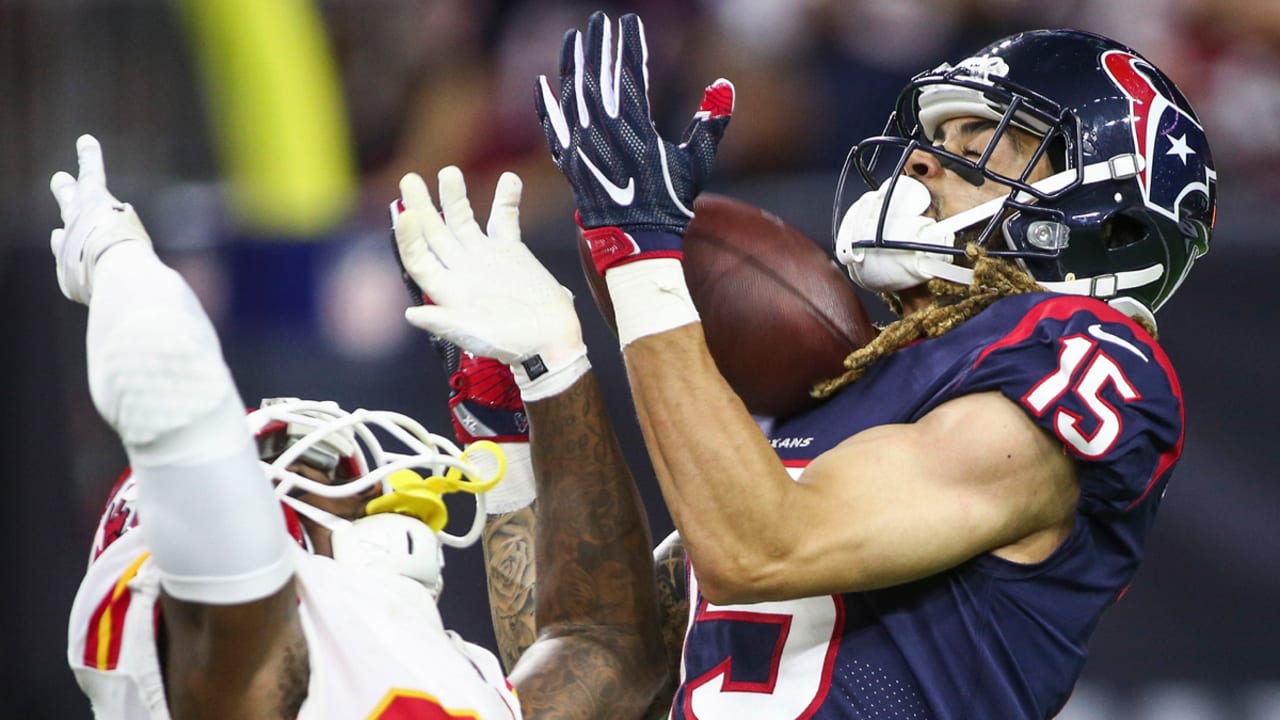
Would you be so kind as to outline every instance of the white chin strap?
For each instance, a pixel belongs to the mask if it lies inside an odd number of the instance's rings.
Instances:
[[[929,191],[913,177],[898,177],[882,231],[879,220],[890,180],[876,190],[867,192],[852,205],[842,221],[836,238],[836,256],[846,266],[853,281],[872,292],[896,292],[938,278],[965,285],[973,283],[973,269],[954,265],[954,255],[901,249],[854,246],[855,242],[882,236],[887,241],[909,242],[952,247],[957,233],[989,219],[1002,210],[1008,198],[1002,195],[938,222],[922,216],[929,206]],[[1146,285],[1162,277],[1165,269],[1159,264],[1140,269],[1090,277],[1038,283],[1049,291],[1103,298],[1113,298],[1121,291]],[[1142,170],[1142,159],[1135,155],[1119,155],[1107,161],[1084,166],[1082,185],[1134,177]],[[1059,172],[1031,185],[1039,191],[1050,194],[1066,187],[1077,179],[1076,170]],[[1020,191],[1015,198],[1018,202],[1030,202],[1035,198]]]

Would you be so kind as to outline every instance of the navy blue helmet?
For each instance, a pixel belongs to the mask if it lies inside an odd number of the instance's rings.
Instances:
[[[1195,260],[1207,251],[1215,214],[1216,176],[1205,131],[1185,97],[1165,74],[1131,49],[1109,38],[1075,30],[1042,30],[1018,34],[993,43],[956,65],[946,64],[916,76],[902,92],[884,134],[861,142],[850,153],[837,193],[834,227],[843,215],[845,183],[855,169],[870,188],[898,182],[913,150],[932,152],[942,165],[976,184],[991,182],[1007,187],[1008,193],[956,219],[965,239],[986,247],[990,255],[1012,258],[1048,289],[1103,298],[1133,314],[1154,312],[1174,293]],[[998,123],[987,152],[975,161],[933,146],[934,130],[947,119],[975,115]],[[997,141],[1012,126],[1034,133],[1041,141],[1020,176],[998,174],[985,163]],[[878,236],[845,240],[852,247],[887,247],[959,255],[963,249],[887,241]],[[1047,156],[1055,174],[1034,184],[1027,181],[1032,168]]]

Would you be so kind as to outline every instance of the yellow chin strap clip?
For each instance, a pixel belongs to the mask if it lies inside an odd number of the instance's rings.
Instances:
[[[425,478],[412,470],[402,469],[387,476],[391,491],[367,503],[366,513],[370,515],[380,513],[397,513],[416,517],[439,534],[448,522],[448,512],[443,499],[444,494],[454,492],[477,494],[486,492],[493,488],[506,473],[506,456],[496,443],[486,440],[479,440],[471,444],[459,459],[470,463],[480,471],[493,470],[488,478],[476,478],[455,467],[450,467],[443,476],[435,475]]]

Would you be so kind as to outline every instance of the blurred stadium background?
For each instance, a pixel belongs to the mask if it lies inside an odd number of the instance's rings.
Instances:
[[[1162,336],[1185,389],[1190,434],[1138,581],[1098,630],[1085,675],[1063,718],[1104,720],[1275,720],[1280,717],[1280,493],[1271,446],[1280,387],[1274,277],[1280,270],[1273,197],[1280,184],[1280,1],[1266,0],[650,0],[626,4],[488,0],[0,0],[0,400],[6,487],[0,537],[10,552],[0,614],[0,718],[87,718],[90,713],[64,662],[65,622],[104,494],[124,463],[123,452],[90,404],[84,373],[84,309],[60,298],[47,249],[48,231],[60,223],[46,181],[56,169],[75,169],[74,139],[94,132],[104,144],[111,189],[138,207],[163,257],[185,274],[210,309],[245,400],[289,394],[406,412],[447,433],[443,376],[425,341],[401,320],[404,296],[389,253],[386,208],[402,173],[458,164],[465,170],[482,217],[497,173],[512,168],[525,177],[524,223],[528,244],[578,296],[589,344],[645,495],[656,538],[672,528],[643,453],[615,344],[590,304],[574,247],[571,197],[546,153],[532,106],[533,77],[555,72],[561,34],[597,9],[641,12],[649,32],[654,105],[660,130],[679,133],[708,81],[725,75],[739,87],[737,115],[724,143],[712,189],[762,204],[827,245],[835,178],[850,143],[880,130],[894,95],[909,75],[1017,30],[1061,24],[1104,32],[1136,47],[1172,75],[1191,97],[1211,135],[1220,177],[1220,221],[1211,251],[1161,317]],[[492,647],[479,549],[450,554],[442,609],[447,625]]]

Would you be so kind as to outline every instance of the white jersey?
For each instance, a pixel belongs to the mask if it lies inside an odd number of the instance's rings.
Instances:
[[[296,720],[418,717],[519,720],[522,716],[515,695],[493,654],[444,629],[434,600],[423,586],[408,578],[343,565],[292,546],[298,554],[295,574],[301,621],[308,647],[310,674],[307,697]],[[119,534],[91,563],[73,604],[69,626],[68,661],[100,720],[168,720],[156,643],[160,585],[158,574],[143,543],[143,533],[135,530]]]

